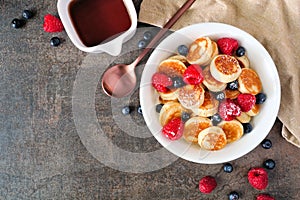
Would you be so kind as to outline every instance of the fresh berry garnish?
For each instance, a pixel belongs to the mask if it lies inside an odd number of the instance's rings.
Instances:
[[[184,86],[185,84],[185,83],[181,77],[174,77],[173,79],[172,77],[173,83],[173,87],[175,88],[179,88]]]
[[[223,120],[227,121],[231,121],[232,120],[236,117],[241,115],[241,109],[238,105],[234,103],[234,101],[230,99],[227,99],[220,103],[219,108],[219,114]]]
[[[211,117],[211,121],[214,126],[215,126],[221,122],[222,120],[221,116],[217,113],[215,114]]]
[[[230,90],[237,90],[238,88],[238,80],[234,80],[234,81],[228,83],[226,88]]]
[[[190,119],[190,114],[187,112],[182,112],[181,117],[182,121],[185,122],[189,119]]]
[[[28,10],[24,10],[22,13],[22,17],[26,19],[31,19],[34,15],[34,13],[32,11]]]
[[[238,95],[237,100],[238,104],[243,112],[247,112],[251,110],[255,104],[256,102],[256,97],[254,95],[245,93],[243,93]]]
[[[124,106],[122,109],[122,113],[123,115],[127,115],[130,114],[131,110],[130,106]]]
[[[52,37],[50,40],[50,45],[56,47],[60,45],[61,43],[61,42],[60,38],[56,37]]]
[[[263,165],[266,169],[270,169],[271,170],[275,168],[275,164],[276,165],[274,160],[272,159],[268,159],[264,161]]]
[[[241,46],[240,45],[236,51],[236,56],[240,57],[245,55],[246,51],[244,47]]]
[[[188,47],[185,45],[179,45],[177,49],[178,53],[181,55],[186,56],[188,53]]]
[[[230,200],[238,200],[239,198],[239,194],[235,191],[233,191],[229,193],[228,198]]]
[[[250,133],[251,132],[253,128],[251,124],[249,123],[242,123],[244,132],[244,134]]]
[[[138,48],[140,48],[141,49],[146,47],[147,43],[145,40],[140,40],[138,43]]]
[[[267,139],[265,139],[261,142],[261,146],[265,149],[270,149],[272,147],[272,143],[271,140]]]
[[[168,91],[169,89],[167,88],[173,85],[173,83],[172,79],[168,76],[162,73],[156,72],[152,77],[152,85],[156,90],[160,92],[164,92],[164,93]]]
[[[12,27],[17,29],[22,27],[25,23],[25,21],[20,19],[14,18],[16,19],[13,19],[11,23]]]
[[[204,79],[201,67],[200,66],[196,64],[192,64],[186,69],[183,75],[183,81],[188,84],[195,85],[201,84]]]
[[[183,134],[184,124],[180,118],[174,118],[171,120],[163,127],[162,132],[165,136],[171,140],[175,140],[179,139],[182,135]]]
[[[48,14],[44,16],[44,23],[43,25],[44,31],[49,32],[60,32],[64,30],[63,24],[62,23],[60,19],[53,15],[49,14]]]
[[[223,54],[232,55],[233,55],[233,53],[237,50],[239,46],[238,41],[232,38],[221,38],[217,40],[217,44],[220,50]]]
[[[258,93],[255,97],[256,97],[256,104],[263,104],[266,100],[267,96],[266,98],[266,94],[262,93]]]
[[[206,176],[202,178],[199,182],[199,188],[200,192],[207,194],[210,193],[216,188],[217,184],[217,183],[214,177],[210,176]]]
[[[223,166],[223,168],[224,172],[229,173],[231,173],[233,171],[233,167],[232,164],[228,163],[225,163]]]
[[[221,101],[225,99],[225,97],[226,97],[224,92],[220,91],[221,92],[215,92],[214,95],[216,99],[216,100]]]
[[[267,194],[260,194],[256,196],[256,200],[275,200],[275,198]]]
[[[267,171],[263,168],[253,168],[249,170],[248,175],[248,180],[251,186],[259,190],[263,190],[267,187],[268,183],[268,176]]]
[[[153,37],[151,32],[150,31],[146,31],[143,35],[144,40],[148,41],[152,39],[152,37]]]
[[[156,112],[159,113],[160,113],[161,110],[164,104],[157,104],[156,107]]]

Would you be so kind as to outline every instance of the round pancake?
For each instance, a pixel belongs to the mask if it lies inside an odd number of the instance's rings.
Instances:
[[[183,137],[187,142],[198,143],[198,134],[203,130],[211,126],[212,125],[211,120],[210,120],[207,118],[196,116],[198,117],[193,117],[186,121],[185,124],[184,128]]]
[[[195,40],[194,40],[192,44],[190,45],[188,54],[187,55],[187,61],[192,64],[206,65],[207,64],[211,61],[211,57],[214,53],[215,54],[216,49],[209,37],[202,37]]]
[[[178,97],[177,97],[182,106],[187,109],[191,109],[196,108],[203,104],[204,100],[204,90],[201,85],[186,85],[180,88],[179,88],[177,93]]]
[[[213,150],[211,151],[219,150],[225,147],[227,143],[226,135],[222,129],[222,128],[215,126],[211,126],[201,131],[198,135],[198,144],[199,144],[201,148],[208,150]]]
[[[182,108],[179,102],[174,101],[170,101],[170,102],[165,103],[161,109],[159,115],[159,121],[162,126],[163,126],[169,122],[172,119],[176,117],[181,117],[182,109]]]
[[[214,98],[209,91],[205,91],[204,96],[204,100],[203,104],[199,107],[195,109],[193,109],[193,112],[197,115],[204,117],[209,117],[213,115],[218,112],[219,101]]]
[[[210,67],[209,66],[207,67],[202,71],[204,78],[203,83],[207,88],[208,89],[213,92],[216,92],[224,90],[226,87],[227,86],[226,83],[223,83],[217,80],[212,76],[210,71]]]
[[[238,79],[239,87],[240,88],[238,88],[241,93],[249,93],[253,95],[255,95],[259,93],[262,89],[262,84],[260,79],[258,75],[253,69],[247,68],[243,68],[241,73]]]
[[[222,128],[226,136],[227,142],[228,143],[234,142],[235,141],[239,139],[243,134],[243,127],[241,123],[237,120],[232,120],[230,121],[223,121],[218,124],[219,127]]]
[[[169,59],[162,61],[159,65],[157,71],[165,74],[172,78],[177,77],[183,76],[183,74],[186,69],[186,67],[184,63],[179,60],[173,59]]]

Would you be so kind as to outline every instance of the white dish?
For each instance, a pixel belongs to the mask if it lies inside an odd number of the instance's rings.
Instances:
[[[271,57],[264,47],[252,36],[244,31],[230,25],[218,23],[200,23],[183,28],[173,33],[161,42],[153,52],[146,64],[141,78],[140,91],[140,101],[144,118],[149,129],[153,135],[161,145],[174,154],[186,160],[197,163],[210,164],[224,163],[239,158],[248,153],[261,143],[263,139],[267,136],[275,121],[279,110],[281,93],[280,88],[280,81],[276,67]],[[253,129],[249,134],[245,134],[241,139],[228,145],[224,148],[218,151],[207,151],[202,149],[197,145],[188,143],[182,138],[176,141],[169,141],[161,132],[162,128],[158,120],[159,114],[154,110],[157,102],[157,96],[151,84],[151,77],[156,72],[158,64],[163,60],[172,55],[177,51],[177,47],[182,44],[189,45],[192,41],[202,36],[207,36],[213,39],[224,37],[231,37],[237,39],[241,46],[245,47],[251,64],[251,68],[255,69],[261,79],[263,87],[263,91],[267,96],[267,100],[261,107],[259,115],[255,116],[251,122]]]

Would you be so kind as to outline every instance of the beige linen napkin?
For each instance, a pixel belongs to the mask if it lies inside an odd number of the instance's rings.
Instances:
[[[300,5],[299,0],[197,0],[192,6],[179,20],[172,28],[174,30],[196,23],[209,22],[218,22],[230,24],[244,30],[254,36],[268,51],[276,64],[279,74],[281,82],[281,89],[282,95],[280,109],[278,117],[283,124],[282,135],[285,139],[300,148],[300,85],[300,24]],[[162,27],[186,0],[143,0],[140,10],[138,21]]]

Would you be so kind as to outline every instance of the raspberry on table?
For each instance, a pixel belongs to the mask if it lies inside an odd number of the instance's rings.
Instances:
[[[248,180],[251,186],[258,190],[263,190],[267,187],[268,183],[268,176],[267,172],[264,168],[258,167],[257,168],[253,168],[249,170],[248,175]]]
[[[199,182],[199,188],[200,192],[207,194],[210,193],[216,188],[217,184],[217,183],[214,177],[210,176],[206,176],[202,178]]]
[[[225,38],[221,38],[217,40],[217,44],[221,52],[228,55],[233,55],[234,52],[238,49],[239,45],[238,41],[237,40],[232,38],[224,37]]]
[[[267,194],[260,194],[256,196],[256,200],[275,200],[275,198]]]
[[[43,25],[44,31],[49,32],[60,32],[64,30],[63,24],[62,24],[61,20],[57,17],[53,15],[49,14],[48,14],[44,16],[44,23]]]

